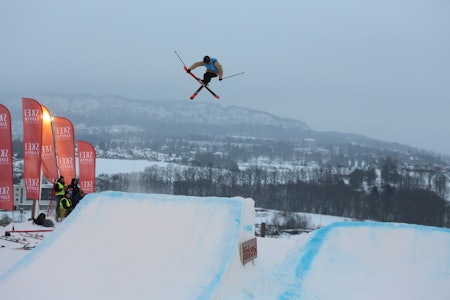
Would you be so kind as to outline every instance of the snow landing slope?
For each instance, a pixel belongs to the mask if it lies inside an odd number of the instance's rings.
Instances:
[[[132,194],[117,192],[104,192],[86,196],[74,212],[45,240],[27,256],[12,267],[10,271],[0,277],[0,292],[2,299],[13,299],[18,295],[23,299],[98,299],[99,295],[104,299],[128,299],[138,291],[141,299],[211,299],[232,261],[239,258],[239,243],[254,237],[254,201],[250,199],[236,198],[191,197],[164,195]]]
[[[292,272],[291,276],[284,276],[291,279],[285,291],[278,299],[310,299],[333,300],[339,299],[352,300],[397,300],[401,299],[414,300],[432,299],[437,300],[450,300],[450,230],[442,228],[394,223],[362,222],[338,222],[316,231],[305,245],[301,247],[286,260],[281,270]]]

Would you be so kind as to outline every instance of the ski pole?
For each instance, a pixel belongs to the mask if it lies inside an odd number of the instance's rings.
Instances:
[[[177,51],[174,51],[177,56],[184,66],[185,66],[185,64],[181,58],[178,54]]]
[[[232,75],[224,77],[221,79],[226,79],[232,77],[244,74],[244,72],[240,72],[242,73],[239,73]]]

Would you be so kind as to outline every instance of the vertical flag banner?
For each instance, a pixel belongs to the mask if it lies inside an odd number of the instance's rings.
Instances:
[[[55,135],[57,154],[57,161],[60,175],[64,176],[66,184],[70,183],[72,178],[76,178],[75,159],[74,131],[72,123],[68,119],[60,117],[55,117],[53,120],[55,131]]]
[[[14,199],[13,176],[12,149],[12,136],[11,119],[9,110],[4,106],[0,103],[0,171],[0,209],[5,210],[14,210]]]
[[[84,141],[77,141],[78,151],[79,178],[80,188],[86,193],[91,193],[95,192],[95,184],[96,162],[96,152],[94,147],[90,144]]]
[[[29,98],[22,98],[23,116],[23,147],[24,169],[24,182],[25,182],[27,198],[33,200],[40,200],[41,182],[41,154],[42,132],[42,109],[40,104],[36,100]]]
[[[42,140],[41,163],[43,174],[48,181],[53,184],[58,177],[58,170],[57,166],[55,146],[55,142],[52,123],[52,117],[49,111],[45,106],[41,105],[42,109],[43,116],[42,121]]]

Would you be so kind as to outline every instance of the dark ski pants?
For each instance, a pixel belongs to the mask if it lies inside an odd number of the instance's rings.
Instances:
[[[206,85],[207,84],[211,81],[212,78],[219,76],[215,73],[211,72],[206,72],[207,73],[204,73],[203,77],[203,81]]]

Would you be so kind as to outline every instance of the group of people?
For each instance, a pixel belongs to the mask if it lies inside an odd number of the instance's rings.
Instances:
[[[69,215],[84,196],[83,190],[79,187],[77,178],[72,178],[71,183],[66,186],[65,181],[63,176],[59,176],[61,177],[54,183],[54,189],[56,201],[56,214],[55,221],[59,222]]]

